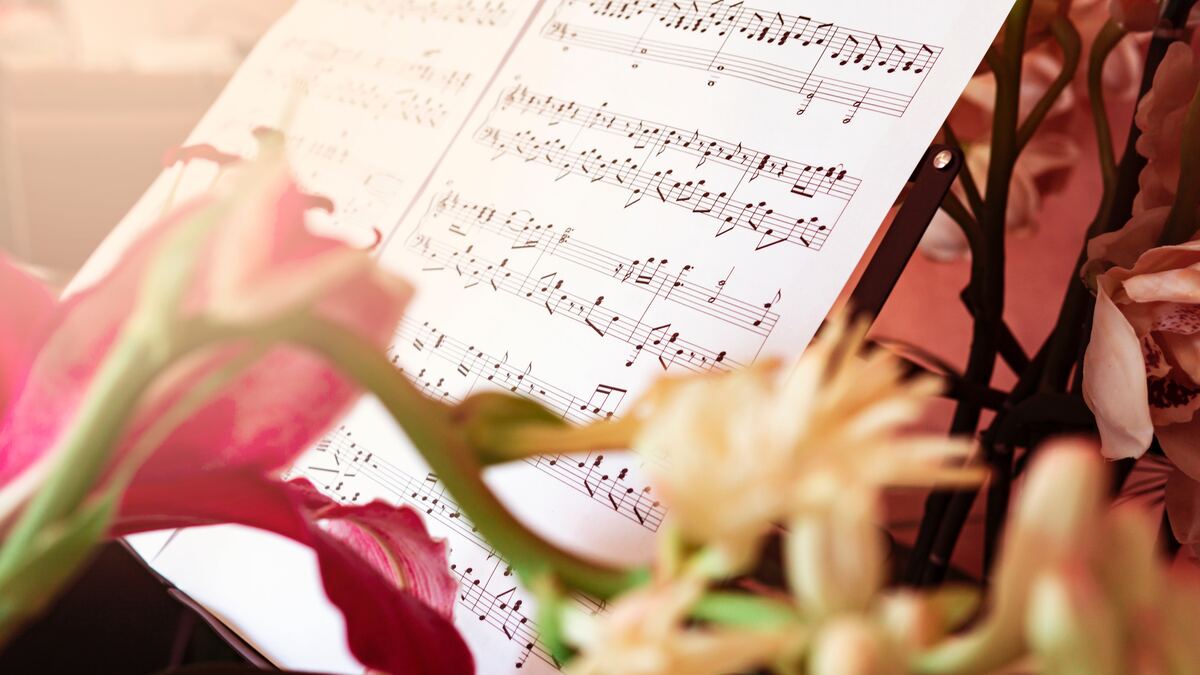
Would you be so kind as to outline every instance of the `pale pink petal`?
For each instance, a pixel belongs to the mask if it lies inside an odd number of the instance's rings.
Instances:
[[[1136,214],[1119,230],[1099,235],[1088,241],[1087,250],[1088,260],[1084,274],[1101,274],[1109,265],[1121,268],[1132,268],[1143,253],[1155,246],[1161,234],[1170,210],[1168,206],[1147,210]]]
[[[1127,279],[1122,286],[1131,301],[1139,303],[1161,302],[1174,303],[1200,303],[1200,264],[1139,275]]]
[[[1151,208],[1172,205],[1179,184],[1181,148],[1180,139],[1188,105],[1200,79],[1200,61],[1194,48],[1183,42],[1175,42],[1170,45],[1156,73],[1152,87],[1138,106],[1135,119],[1138,127],[1143,132],[1136,145],[1138,152],[1149,161],[1139,177],[1140,193],[1135,204],[1135,212]]]
[[[1090,344],[1085,355],[1083,369],[1083,397],[1096,417],[1101,436],[1103,454],[1112,459],[1140,457],[1150,445],[1154,430],[1150,418],[1145,366],[1138,336],[1102,288],[1097,298]]]
[[[222,475],[181,477],[177,482],[134,486],[125,496],[113,535],[124,535],[146,530],[226,523],[235,523],[275,532],[312,547],[317,556],[325,592],[345,616],[349,646],[355,657],[366,666],[387,673],[443,673],[454,675],[474,672],[471,655],[449,618],[456,587],[445,558],[445,544],[431,540],[416,513],[407,508],[375,503],[360,507],[340,506],[321,496],[307,484],[289,485],[254,473],[228,472]],[[360,537],[364,527],[373,534],[370,543]],[[393,566],[386,574],[383,559]],[[351,533],[352,541],[342,538]]]
[[[1189,422],[1161,426],[1156,431],[1156,435],[1164,452],[1174,465],[1193,480],[1200,480],[1200,419],[1194,418]]]
[[[1163,344],[1165,351],[1170,353],[1173,365],[1183,371],[1192,382],[1200,384],[1200,336],[1193,334],[1189,335],[1169,332],[1164,332],[1157,335],[1156,340]]]
[[[1200,483],[1182,471],[1176,470],[1171,472],[1165,487],[1165,506],[1172,530],[1177,541],[1188,547],[1200,546]]]

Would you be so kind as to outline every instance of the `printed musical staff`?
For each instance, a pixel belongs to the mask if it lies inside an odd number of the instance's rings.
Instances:
[[[339,73],[370,73],[376,76],[392,78],[396,81],[407,81],[429,86],[430,90],[450,94],[460,93],[473,80],[474,74],[457,69],[441,67],[427,60],[403,59],[336,43],[329,40],[297,35],[282,41],[282,49],[303,56],[310,67],[309,72],[312,77],[329,76]]]
[[[512,252],[526,250],[568,262],[618,281],[621,285],[637,289],[664,299],[757,335],[767,337],[779,319],[778,313],[771,310],[772,304],[748,301],[723,293],[729,274],[708,288],[690,280],[695,266],[684,263],[673,263],[666,257],[647,256],[639,258],[617,253],[589,242],[575,233],[572,227],[557,227],[551,223],[539,223],[529,211],[510,209],[501,210],[489,205],[467,201],[456,191],[434,197],[433,206],[422,222],[422,231],[437,228],[464,238],[479,232],[494,234],[504,240]],[[664,285],[669,292],[662,294]]]
[[[315,449],[314,458],[297,470],[327,492],[344,502],[358,501],[359,491],[353,500],[344,497],[347,488],[344,481],[334,484],[324,483],[321,478],[327,473],[326,462],[314,463],[316,459],[329,459],[338,466],[347,468],[346,478],[360,477],[371,481],[394,501],[410,505],[430,518],[452,538],[450,571],[459,578],[458,605],[472,617],[493,627],[519,647],[514,667],[522,668],[531,655],[555,667],[560,666],[537,636],[536,625],[525,609],[527,603],[511,569],[463,515],[434,474],[418,477],[402,470],[358,443],[351,431],[344,425],[321,440]],[[583,610],[593,614],[604,611],[605,604],[580,594],[573,594],[572,599]],[[458,543],[470,545],[470,550],[461,550]],[[661,510],[653,516],[661,521]]]
[[[718,223],[713,235],[719,237],[740,228],[757,236],[755,251],[786,242],[819,251],[861,182],[840,165],[814,165],[758,151],[734,142],[610,111],[605,103],[595,107],[515,87],[503,92],[487,121],[474,135],[477,142],[495,149],[495,158],[510,155],[557,170],[557,180],[569,175],[617,187],[627,191],[626,209],[644,200],[681,207]],[[564,141],[559,126],[572,125],[582,132],[592,132],[593,145],[582,142],[578,133],[573,141]],[[805,216],[786,215],[780,208],[808,210]]]
[[[794,93],[802,98],[797,114],[804,114],[813,99],[847,106],[842,122],[849,124],[859,109],[894,117],[902,117],[942,51],[941,47],[843,27],[808,17],[749,7],[743,2],[710,1],[670,2],[663,0],[562,0],[554,16],[543,28],[542,37],[569,45],[619,54],[638,60],[651,61],[703,71],[715,77],[727,76]]]
[[[580,423],[586,423],[614,417],[623,400],[624,388],[599,383],[593,393],[587,396],[576,395],[550,383],[534,373],[533,363],[522,365],[511,362],[507,353],[502,356],[494,356],[449,335],[426,322],[420,323],[407,317],[401,321],[391,353],[393,362],[399,366],[401,361],[400,349],[410,349],[423,356],[442,360],[453,368],[454,376],[470,382],[463,395],[454,396],[445,391],[446,383],[442,381],[436,388],[444,396],[457,401],[477,387],[489,386],[503,389],[538,401],[552,410],[560,411],[564,420]]]
[[[508,22],[512,16],[512,10],[504,0],[326,0],[333,4],[355,9],[377,15],[384,15],[402,20],[439,21],[460,24],[484,26],[497,26]]]
[[[415,234],[408,245],[430,262],[422,271],[443,271],[453,273],[463,279],[464,288],[488,288],[543,307],[550,316],[574,321],[600,337],[619,340],[632,347],[624,365],[631,368],[643,354],[650,355],[665,372],[676,366],[696,372],[737,368],[742,364],[729,356],[726,350],[705,346],[690,340],[672,322],[658,323],[644,321],[645,312],[623,312],[608,306],[603,295],[582,296],[568,289],[566,277],[554,272],[538,275],[526,274],[508,267],[507,260],[496,262],[476,254],[471,245],[461,248],[441,242],[426,234]],[[651,302],[661,294],[670,294],[679,275],[673,278],[664,275]]]
[[[500,387],[538,401],[552,409],[563,411],[564,419],[584,423],[613,417],[628,393],[622,387],[599,383],[589,397],[575,396],[533,374],[532,363],[523,368],[509,364],[507,355],[497,358],[464,343],[431,326],[404,319],[396,336],[393,363],[400,364],[399,350],[409,350],[428,358],[436,358],[453,367],[459,378],[469,382],[458,387],[463,393],[451,399],[455,401],[463,399],[478,387]],[[650,485],[631,485],[633,466],[625,457],[615,458],[611,454],[608,458],[601,454],[590,454],[582,458],[557,455],[526,459],[528,464],[627,519],[651,531],[657,531],[667,511],[654,497]],[[420,369],[418,381],[424,377],[427,369]]]

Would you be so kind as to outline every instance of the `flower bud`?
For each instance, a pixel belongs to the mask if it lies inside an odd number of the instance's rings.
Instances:
[[[888,675],[901,672],[899,660],[892,658],[882,635],[871,625],[861,620],[845,618],[834,621],[818,634],[814,643],[808,671],[812,675]]]

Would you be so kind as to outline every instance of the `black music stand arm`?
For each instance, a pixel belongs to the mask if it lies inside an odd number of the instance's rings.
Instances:
[[[964,158],[961,149],[946,145],[935,144],[929,148],[909,179],[911,186],[908,195],[859,280],[850,297],[849,305],[852,318],[867,317],[872,321],[879,314],[950,188],[963,166]]]

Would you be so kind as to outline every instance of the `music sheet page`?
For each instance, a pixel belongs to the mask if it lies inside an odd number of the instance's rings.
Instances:
[[[268,36],[198,130],[196,140],[250,139],[249,130],[290,114],[289,141],[304,187],[331,197],[338,209],[318,225],[348,237],[379,237],[379,259],[415,282],[419,292],[393,343],[392,360],[430,395],[452,401],[494,387],[535,398],[574,423],[619,415],[658,377],[743,367],[763,358],[798,355],[817,329],[998,30],[1011,3],[950,0],[771,0],[668,2],[649,0],[458,1],[310,0]],[[553,672],[557,665],[538,639],[531,599],[374,401],[366,400],[293,469],[347,503],[380,498],[418,507],[434,534],[450,539],[453,570],[462,582],[456,616],[483,673]],[[335,614],[322,599],[311,560],[286,545],[232,527],[183,532],[153,556],[156,569],[223,616],[274,659],[293,667],[352,670]],[[645,560],[652,537],[669,517],[636,458],[618,451],[537,459],[494,470],[487,479],[524,520],[559,543],[611,561]],[[298,77],[306,82],[298,104],[285,92]],[[605,608],[587,597],[578,599],[589,612]]]

